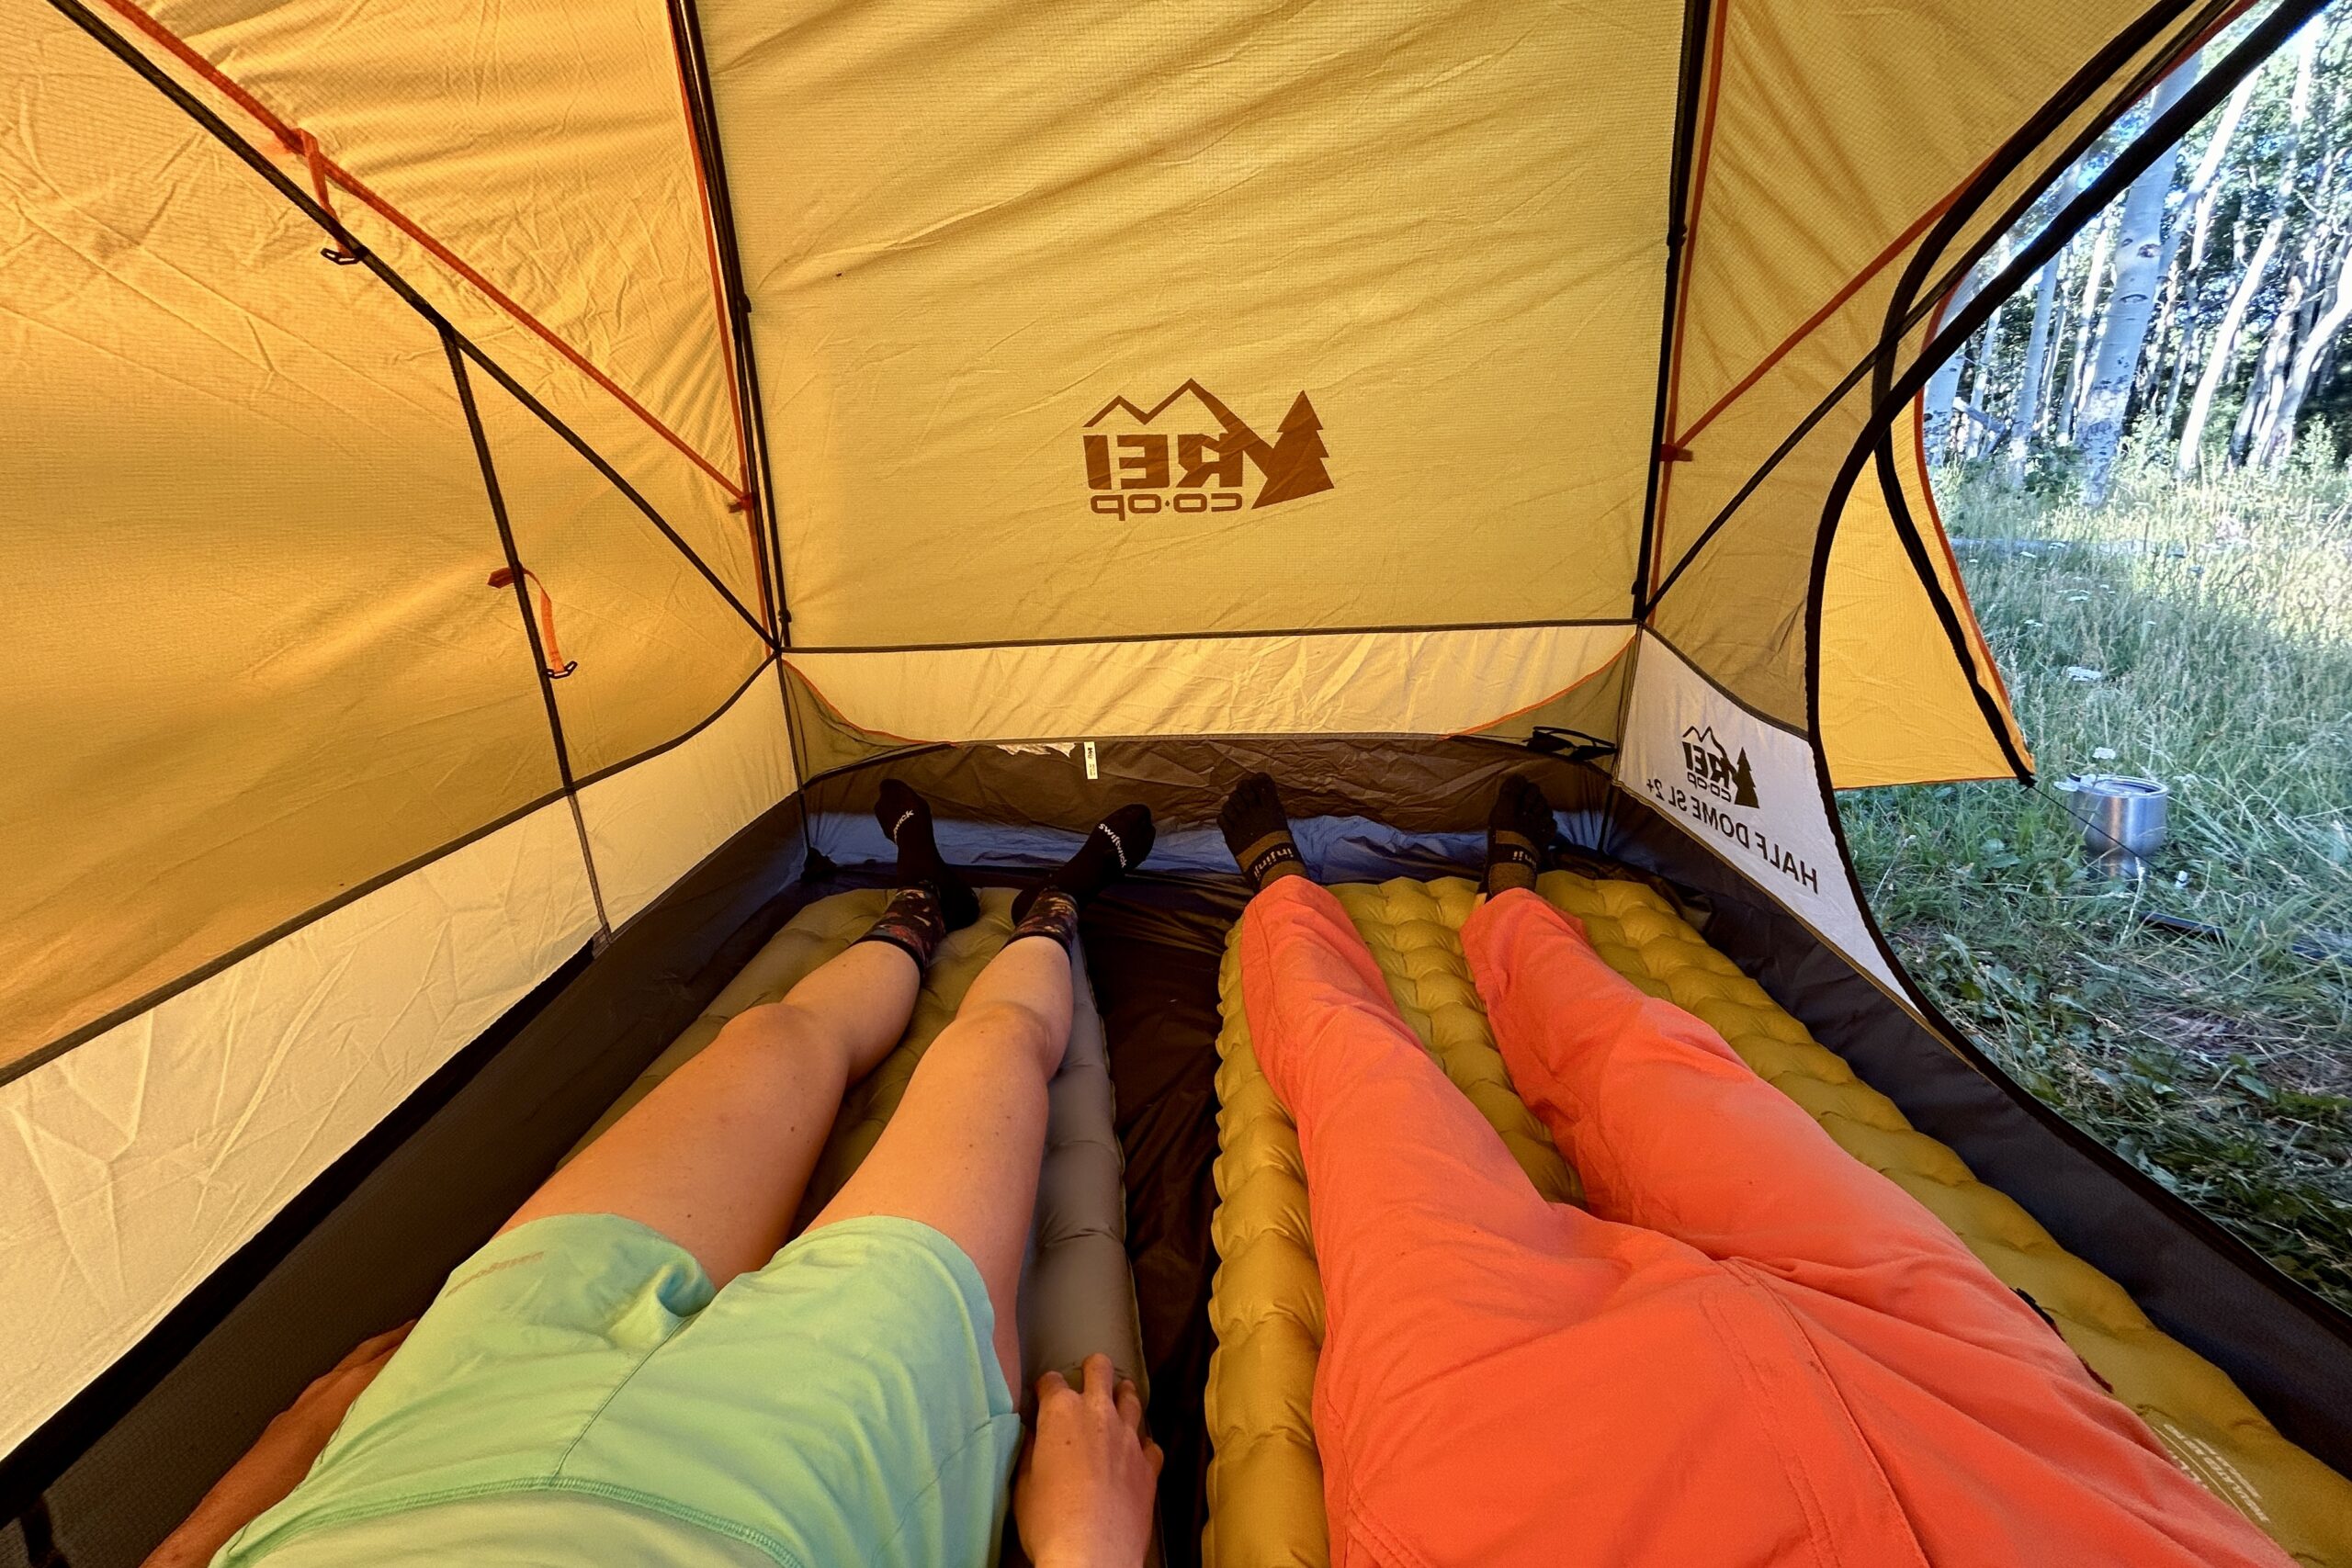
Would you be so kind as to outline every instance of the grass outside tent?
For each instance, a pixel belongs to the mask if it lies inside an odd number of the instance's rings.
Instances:
[[[2316,460],[2278,479],[2241,473],[2180,485],[2163,468],[2133,468],[2106,511],[2085,510],[2063,474],[2013,494],[1967,472],[1943,475],[1939,492],[1970,592],[2039,762],[2042,790],[1999,782],[1854,792],[1840,798],[1844,820],[1874,909],[1915,976],[2016,1077],[2150,1175],[2204,1209],[2296,1278],[2352,1310],[2352,473]],[[2145,774],[2172,786],[2172,840],[2139,886],[2086,874],[2078,832],[2051,785],[2073,770]],[[2165,934],[2140,919],[2154,910],[2221,928],[2219,941]]]

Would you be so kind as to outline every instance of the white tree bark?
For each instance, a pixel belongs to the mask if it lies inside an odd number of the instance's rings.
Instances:
[[[2022,487],[2047,365],[2050,333],[2060,258],[2054,256],[2038,271],[2034,310],[2002,469],[2002,482],[2014,491]]]
[[[2177,173],[2179,151],[2177,144],[2158,156],[2131,186],[2121,206],[2113,270],[2113,286],[2100,327],[2076,430],[2077,445],[2085,456],[2085,499],[2094,507],[2104,505],[2111,487],[2112,470],[2159,286],[2170,259],[2164,220],[2166,201]],[[2192,56],[2160,83],[2150,107],[2152,122],[2177,104],[2197,74],[2199,56]],[[2176,222],[2170,232],[2177,243],[2180,226]],[[2228,131],[2217,127],[2217,143]]]
[[[2176,472],[2186,479],[2199,468],[2205,432],[2220,386],[2229,372],[2247,310],[2279,245],[2290,213],[2300,170],[2300,140],[2308,113],[2322,26],[2316,21],[2303,28],[2297,39],[2296,73],[2274,213],[2247,263],[2219,324],[2189,406],[2176,457]]]
[[[2226,152],[2249,104],[2259,72],[2244,78],[2226,104],[2185,195],[2183,203],[2194,213],[2188,227],[2192,237],[2186,266],[2182,266],[2169,310],[2173,355],[2159,429],[2171,432],[2194,341],[2195,310],[2199,292],[2195,285],[2205,257],[2218,199],[2218,181]],[[2176,224],[2166,240],[2165,266],[2169,272],[2179,247],[2181,227]]]
[[[2070,366],[2053,423],[2060,438],[2072,442],[2080,402],[2085,393],[2091,359],[2091,345],[2098,320],[2101,286],[2105,282],[2117,229],[2118,209],[2113,207],[2103,212],[2091,238],[2082,292],[2075,315],[2075,331]]]
[[[2322,270],[2321,246],[2325,237],[2314,223],[2290,268],[2280,302],[2265,333],[2262,348],[2230,451],[2232,464],[2245,464],[2256,449],[2267,445],[2270,433],[2285,398],[2287,385],[2298,344],[2313,314],[2312,295],[2316,275]]]
[[[2352,320],[2352,233],[2339,246],[2336,276],[2323,310],[2301,342],[2287,376],[2268,428],[2255,455],[2256,460],[2274,472],[2283,468],[2291,457],[2300,410],[2313,387],[2320,366],[2348,320]]]
[[[1923,420],[1926,449],[1932,462],[1945,458],[1951,437],[1951,413],[1969,350],[1964,346],[1946,359],[1930,378],[1925,390]],[[2006,240],[1965,275],[1954,288],[1938,321],[1951,320],[1963,310],[1981,290],[1985,281],[2005,266],[2007,247]]]

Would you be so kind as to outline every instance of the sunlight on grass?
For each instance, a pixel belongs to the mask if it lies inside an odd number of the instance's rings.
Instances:
[[[1840,797],[1844,819],[1874,908],[1915,976],[2018,1079],[2150,1174],[2204,1208],[2293,1275],[2352,1308],[2352,477],[2308,466],[2282,480],[2236,475],[2192,486],[2137,467],[2106,513],[2086,512],[2068,495],[2010,494],[1971,476],[1945,475],[1939,491],[1970,591],[2046,782],[2093,770],[2150,775],[2172,785],[2172,842],[2140,886],[2086,877],[2077,833],[2055,795],[2004,782],[1857,792]],[[2142,923],[2152,909],[2220,927],[2220,941],[2169,936]]]

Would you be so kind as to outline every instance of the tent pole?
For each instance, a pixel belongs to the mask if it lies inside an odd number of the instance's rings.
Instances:
[[[1710,0],[1686,0],[1670,170],[1657,378],[1651,445],[1634,579],[1631,590],[1633,620],[1645,620],[1650,602],[1649,581],[1668,431],[1680,313],[1680,287],[1688,230],[1687,212],[1710,22]]]
[[[572,818],[599,926],[594,946],[600,952],[612,939],[611,926],[578,797],[578,790],[552,681],[555,675],[532,610],[525,565],[521,558],[485,431],[455,332],[444,323],[440,334],[477,457],[532,658],[535,674],[541,693],[563,795]]]
[[[775,676],[797,779],[806,772],[807,759],[781,650],[792,646],[791,622],[767,429],[741,254],[706,48],[695,0],[670,0],[669,11],[673,38],[689,114],[689,128],[707,200],[722,299],[734,351],[732,355],[752,493],[764,532],[775,645]]]

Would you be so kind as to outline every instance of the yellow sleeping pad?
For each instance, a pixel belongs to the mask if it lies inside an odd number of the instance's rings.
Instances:
[[[1541,895],[1582,919],[1601,958],[1647,993],[1677,1003],[1713,1027],[1753,1069],[1815,1116],[1842,1148],[1904,1188],[1947,1224],[2007,1285],[2024,1291],[2055,1321],[2068,1344],[2161,1438],[2181,1466],[2261,1526],[2298,1561],[2320,1568],[2352,1568],[2352,1484],[2282,1437],[2222,1371],[2155,1327],[2118,1284],[2064,1249],[2017,1203],[1975,1179],[1954,1151],[1911,1128],[1894,1103],[1866,1085],[1645,885],[1552,872],[1538,882]],[[1220,1258],[1209,1311],[1216,1340],[1204,1402],[1213,1453],[1203,1558],[1209,1568],[1317,1568],[1329,1561],[1311,1398],[1325,1321],[1296,1133],[1255,1063],[1242,1002],[1237,925],[1220,975],[1218,1209],[1211,1230]],[[1575,1201],[1577,1183],[1542,1126],[1512,1090],[1470,979],[1458,932],[1479,899],[1468,879],[1335,886],[1334,891],[1376,958],[1403,1014],[1451,1078],[1486,1115],[1546,1198]]]

